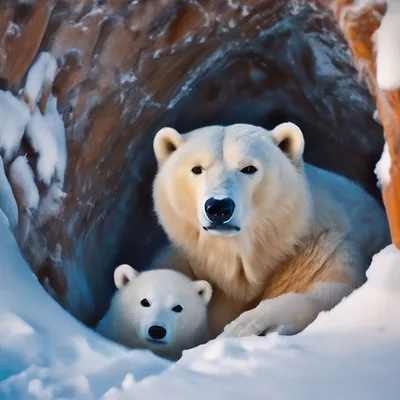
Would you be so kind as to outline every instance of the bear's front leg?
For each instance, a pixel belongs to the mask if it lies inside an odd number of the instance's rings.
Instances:
[[[300,332],[316,319],[318,315],[321,311],[329,310],[345,296],[351,292],[349,285],[345,284],[330,282],[322,282],[315,285],[311,291],[303,294],[293,293],[287,293],[272,299],[268,299],[261,301],[259,305],[253,309],[243,313],[236,320],[225,326],[224,331],[217,337],[244,337],[256,335],[264,335],[271,332],[277,332],[283,335],[292,335]],[[324,292],[329,298],[320,295]]]

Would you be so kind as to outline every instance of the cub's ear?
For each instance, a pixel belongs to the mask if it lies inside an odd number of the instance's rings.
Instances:
[[[153,143],[153,147],[158,163],[160,164],[164,163],[175,150],[180,146],[183,141],[182,137],[177,130],[169,127],[165,127],[160,130],[156,133]]]
[[[298,168],[302,167],[303,162],[302,160],[304,149],[304,138],[302,132],[298,126],[291,122],[287,122],[279,125],[274,128],[271,133],[274,142],[292,161]]]
[[[199,280],[193,282],[195,289],[205,304],[206,306],[210,302],[212,295],[213,292],[212,287],[207,281],[203,280]]]
[[[114,274],[114,281],[117,288],[120,289],[127,284],[138,275],[138,272],[129,265],[127,264],[122,264],[115,269]]]

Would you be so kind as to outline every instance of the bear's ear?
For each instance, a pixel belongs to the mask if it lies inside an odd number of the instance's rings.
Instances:
[[[169,157],[180,145],[183,141],[182,137],[179,132],[172,128],[168,127],[164,127],[156,133],[153,143],[153,147],[155,155],[159,164],[164,163]]]
[[[275,143],[292,161],[299,169],[302,165],[302,159],[304,148],[304,138],[302,132],[298,126],[293,123],[287,122],[279,125],[274,128],[271,133],[272,134],[272,138]]]
[[[210,302],[212,295],[213,292],[212,287],[209,282],[208,282],[204,280],[199,280],[193,282],[195,289],[205,304],[206,306]]]
[[[138,275],[138,272],[129,265],[127,264],[122,264],[115,269],[114,274],[114,281],[117,288],[120,289],[127,284]]]

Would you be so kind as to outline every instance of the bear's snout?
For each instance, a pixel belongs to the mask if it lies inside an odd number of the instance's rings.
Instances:
[[[229,198],[220,199],[216,199],[212,197],[205,202],[204,207],[205,213],[207,218],[212,224],[219,225],[225,224],[231,220],[233,216],[235,208],[235,204],[233,200]]]
[[[167,333],[166,329],[164,327],[157,325],[153,325],[149,327],[148,332],[149,336],[153,339],[155,340],[159,340],[164,339]]]

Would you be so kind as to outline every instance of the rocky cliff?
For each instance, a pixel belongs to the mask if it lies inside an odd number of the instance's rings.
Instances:
[[[152,213],[151,185],[155,170],[155,160],[152,153],[152,139],[157,129],[166,124],[184,131],[208,124],[246,122],[270,127],[290,119],[303,129],[306,139],[305,160],[353,178],[380,199],[373,170],[384,146],[383,127],[373,119],[377,94],[374,90],[373,70],[361,70],[368,79],[368,86],[356,68],[361,46],[370,47],[369,34],[377,24],[371,15],[360,35],[350,22],[353,1],[223,0],[69,0],[36,0],[15,2],[7,0],[0,3],[0,74],[2,87],[17,96],[26,83],[28,71],[41,52],[48,52],[57,59],[57,73],[50,89],[56,98],[66,131],[68,160],[63,192],[62,211],[49,219],[39,221],[35,215],[23,247],[24,254],[44,287],[76,317],[89,324],[94,322],[107,306],[112,290],[112,271],[119,262],[127,262],[139,269],[145,267],[166,240]],[[391,123],[385,118],[386,104],[378,101],[379,114],[386,130]],[[43,113],[49,92],[44,90],[38,104]],[[38,154],[27,147],[28,157],[33,161]]]

